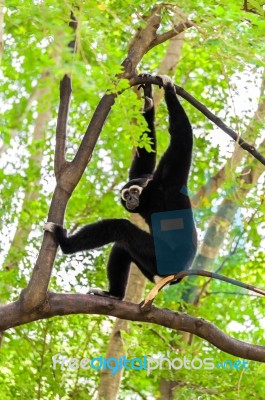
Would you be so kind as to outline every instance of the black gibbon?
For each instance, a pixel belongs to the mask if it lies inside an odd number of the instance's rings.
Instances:
[[[63,227],[51,222],[46,223],[45,230],[53,234],[65,254],[71,254],[76,252],[98,248],[110,243],[114,243],[108,260],[107,271],[109,286],[108,292],[96,289],[90,291],[95,294],[110,296],[120,299],[124,298],[129,273],[130,263],[134,262],[145,276],[152,282],[156,282],[162,277],[170,274],[166,271],[157,268],[157,255],[153,233],[152,216],[162,214],[170,217],[170,212],[185,210],[189,212],[189,229],[182,240],[175,240],[173,245],[176,262],[171,268],[170,273],[177,273],[190,267],[195,256],[196,250],[196,231],[192,215],[191,203],[186,190],[191,161],[193,141],[192,127],[186,114],[176,95],[174,84],[170,78],[162,75],[158,77],[164,90],[169,117],[170,144],[161,159],[156,169],[156,139],[154,122],[155,116],[152,94],[152,87],[149,83],[141,85],[144,91],[145,104],[143,114],[148,125],[148,135],[152,140],[153,148],[151,153],[142,148],[138,148],[133,160],[129,173],[129,181],[121,190],[121,202],[127,211],[140,214],[149,227],[149,232],[144,231],[126,219],[107,219],[84,226],[74,234],[68,237],[67,232]],[[169,221],[165,229],[166,233],[172,229],[179,229],[178,225],[182,218],[167,218],[163,221]],[[172,242],[168,247],[172,247]]]

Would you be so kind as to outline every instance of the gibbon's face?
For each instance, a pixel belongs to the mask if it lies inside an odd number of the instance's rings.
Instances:
[[[136,209],[139,206],[140,202],[140,197],[142,192],[147,185],[149,180],[145,179],[134,179],[129,182],[125,185],[121,191],[121,201],[128,211],[132,211]]]

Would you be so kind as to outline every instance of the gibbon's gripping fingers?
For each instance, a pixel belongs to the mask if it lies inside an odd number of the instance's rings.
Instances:
[[[141,84],[138,86],[138,90],[142,88],[144,92],[144,97],[143,97],[145,101],[143,110],[144,112],[148,112],[150,110],[154,107],[153,96],[153,91],[152,84]],[[137,76],[141,78],[151,77],[151,74],[141,74]]]
[[[112,295],[107,291],[102,290],[97,288],[91,288],[88,292],[87,294],[91,294],[103,297],[107,297],[112,298],[117,300],[121,300],[123,298],[116,296]]]
[[[161,87],[159,84],[160,89],[163,85],[163,87],[170,86],[174,88],[175,91],[175,89],[174,84],[172,80],[169,76],[165,75],[159,75],[155,77],[162,81]]]
[[[148,83],[143,83],[138,86],[138,90],[142,88],[144,91],[144,96],[147,97],[152,98],[153,96],[153,91],[152,84]],[[139,74],[138,77],[144,79],[153,76],[150,74]]]
[[[43,228],[44,231],[47,231],[51,233],[54,233],[57,226],[61,226],[52,222],[46,222]]]

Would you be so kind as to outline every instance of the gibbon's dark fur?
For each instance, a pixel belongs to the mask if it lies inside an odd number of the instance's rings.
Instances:
[[[191,204],[188,195],[183,190],[187,184],[191,161],[193,141],[192,128],[188,118],[176,95],[175,89],[171,79],[166,76],[160,76],[161,84],[164,89],[169,118],[169,124],[170,144],[161,159],[156,169],[156,139],[154,123],[155,117],[152,95],[152,87],[148,84],[141,85],[144,91],[145,100],[144,115],[148,125],[148,134],[153,144],[153,152],[148,152],[142,148],[138,148],[133,160],[129,173],[129,181],[122,189],[122,204],[128,211],[140,214],[144,219],[152,232],[151,217],[152,213],[186,209],[191,209]],[[76,233],[68,237],[66,230],[62,227],[53,223],[47,223],[45,229],[53,233],[62,250],[66,254],[71,254],[76,252],[98,248],[110,243],[114,243],[109,258],[107,269],[109,284],[109,291],[91,291],[97,294],[108,295],[119,298],[123,298],[125,294],[130,264],[133,261],[147,278],[154,282],[157,275],[156,261],[154,245],[152,234],[142,230],[128,220],[124,219],[106,219],[83,227]],[[188,269],[192,263],[195,253],[191,252],[190,258],[182,269]]]

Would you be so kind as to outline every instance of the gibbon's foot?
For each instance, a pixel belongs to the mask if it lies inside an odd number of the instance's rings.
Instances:
[[[111,295],[108,291],[106,291],[96,288],[91,288],[87,294],[91,294],[103,297],[107,297],[112,298],[118,300],[122,300],[122,297],[118,296]]]
[[[159,75],[155,77],[159,79],[160,81],[161,79],[162,85],[159,87],[163,86],[164,87],[169,87],[169,86],[174,88],[174,84],[172,80],[169,76],[165,75]]]
[[[46,222],[43,228],[44,231],[47,231],[53,233],[55,232],[56,227],[61,226],[57,224],[52,222]]]

